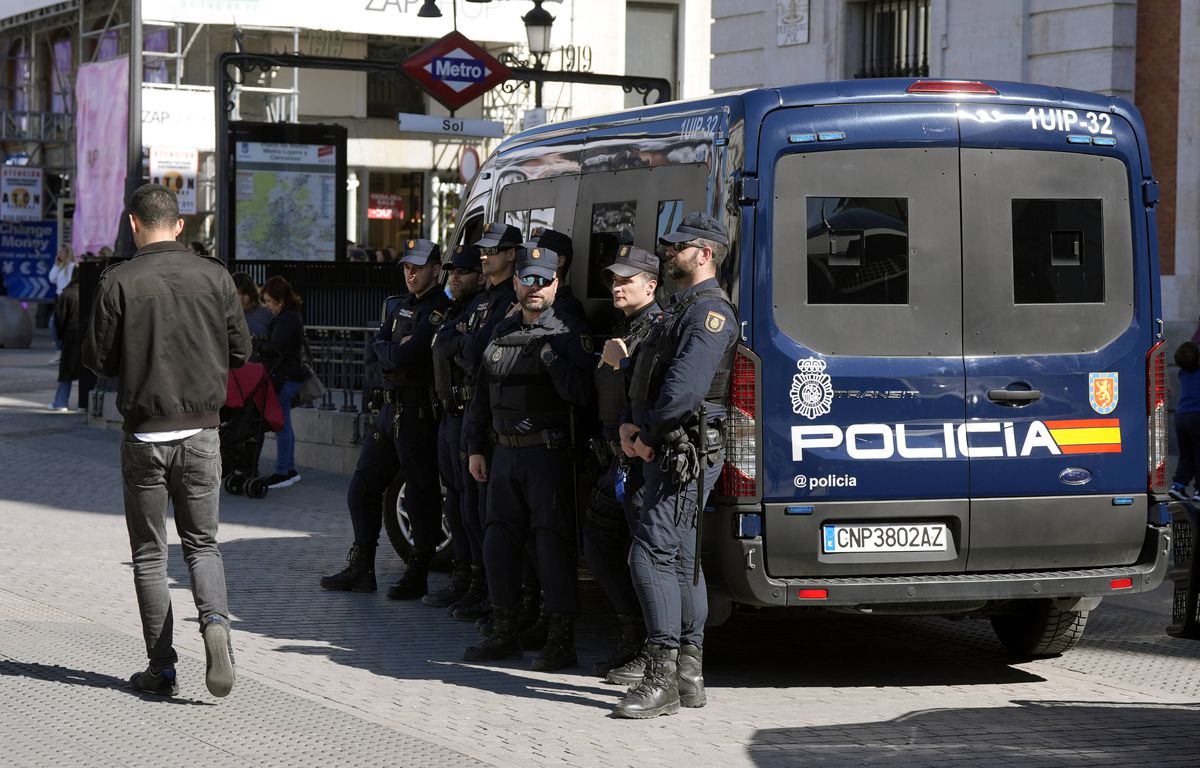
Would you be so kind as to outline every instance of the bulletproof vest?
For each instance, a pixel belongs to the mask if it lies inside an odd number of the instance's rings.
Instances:
[[[732,308],[727,296],[719,288],[709,287],[689,295],[686,299],[668,307],[653,323],[642,343],[630,386],[629,397],[631,402],[641,407],[650,408],[657,399],[674,358],[677,327],[687,313],[687,309],[699,299],[710,297],[720,299]],[[718,366],[704,399],[715,402],[722,402],[726,397],[736,344],[729,345]]]
[[[434,337],[432,348],[432,361],[434,389],[436,397],[444,402],[451,400],[452,396],[452,388],[462,386],[464,375],[460,368],[454,364],[444,345],[439,343],[443,338],[440,334]],[[463,320],[468,307],[464,307],[455,302],[447,309],[443,325],[452,326]]]
[[[421,303],[415,296],[409,295],[393,312],[386,322],[392,327],[389,336],[392,343],[399,343],[404,337],[412,335],[423,321],[436,310],[440,322],[442,310],[437,310],[437,305],[431,302]],[[382,371],[383,386],[387,388],[397,388],[414,389],[430,387],[432,383],[432,373],[430,359],[426,357],[421,360],[390,371]]]
[[[510,283],[504,283],[486,288],[479,293],[469,308],[466,319],[468,335],[476,333],[495,317],[495,313],[505,313],[515,298],[515,293]],[[474,371],[469,371],[464,373],[467,383],[473,383],[474,377]]]
[[[509,435],[522,434],[569,425],[570,406],[560,397],[555,389],[549,373],[540,360],[539,354],[548,337],[564,332],[561,325],[556,319],[548,324],[526,328],[514,323],[510,330],[494,337],[484,352],[483,366],[487,374],[490,398],[493,411],[493,427],[496,432]]]
[[[605,364],[601,364],[595,371],[595,381],[597,392],[598,416],[606,432],[615,431],[620,425],[622,413],[627,405],[627,378],[624,372],[616,370]],[[619,337],[624,339],[631,357],[650,331],[654,319],[661,311],[657,304],[652,302],[623,329],[615,329]]]

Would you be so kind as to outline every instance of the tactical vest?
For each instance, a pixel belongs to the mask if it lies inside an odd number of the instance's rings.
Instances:
[[[559,395],[554,387],[551,377],[539,358],[540,349],[549,337],[560,333],[561,329],[553,327],[540,327],[522,328],[518,326],[510,332],[493,338],[484,352],[483,366],[487,374],[492,411],[492,426],[494,431],[502,435],[528,434],[548,429],[564,428],[569,425],[570,407]]]
[[[595,381],[597,392],[598,416],[607,437],[614,438],[621,421],[621,416],[628,402],[627,389],[627,378],[624,372],[615,369],[602,363],[595,371]],[[662,312],[656,304],[652,303],[632,321],[621,336],[624,340],[631,358],[649,333],[655,318]]]
[[[432,372],[430,362],[427,358],[389,371],[382,371],[383,386],[388,389],[402,389],[416,393],[427,392],[432,385]],[[406,336],[412,335],[427,316],[438,309],[434,305],[424,306],[418,303],[418,299],[410,295],[403,303],[394,310],[387,322],[394,323],[390,339],[393,344],[398,344]]]
[[[432,360],[434,391],[436,398],[448,408],[456,407],[453,392],[463,384],[464,375],[460,368],[454,364],[450,356],[440,342],[443,338],[440,334],[435,337],[432,347]],[[465,308],[455,303],[447,310],[443,325],[452,326],[462,321],[465,316]]]
[[[476,333],[493,317],[493,313],[507,311],[508,305],[504,299],[511,301],[515,299],[515,294],[511,289],[505,290],[504,286],[498,285],[489,287],[482,290],[469,310],[466,319],[468,335]],[[465,383],[469,386],[473,386],[475,377],[473,370],[464,372]],[[503,302],[504,306],[496,306]]]
[[[657,400],[670,367],[674,360],[676,337],[676,328],[686,314],[689,307],[701,298],[718,298],[728,306],[733,313],[736,321],[736,311],[723,291],[715,287],[709,287],[695,292],[682,301],[669,306],[653,323],[642,344],[635,366],[629,393],[630,402],[641,408],[651,408]],[[737,342],[729,345],[718,366],[704,399],[717,403],[723,403],[727,393],[730,374]]]

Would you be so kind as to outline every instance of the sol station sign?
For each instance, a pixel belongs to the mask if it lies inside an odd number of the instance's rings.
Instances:
[[[479,46],[455,30],[421,49],[404,61],[401,68],[435,99],[448,109],[455,110],[474,100],[511,76],[511,71]]]

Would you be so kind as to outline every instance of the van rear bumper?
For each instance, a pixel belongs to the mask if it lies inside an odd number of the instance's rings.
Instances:
[[[776,579],[766,574],[762,539],[729,539],[705,550],[705,573],[711,591],[739,603],[763,607],[774,606],[843,607],[892,605],[903,611],[903,604],[956,603],[1020,599],[1102,596],[1152,590],[1162,582],[1167,570],[1171,543],[1170,526],[1147,525],[1144,542],[1136,562],[1132,565],[1050,571],[970,573],[865,577],[798,578]],[[825,598],[800,598],[800,590],[825,590]],[[1115,589],[1111,584],[1118,579],[1132,579],[1131,587]]]

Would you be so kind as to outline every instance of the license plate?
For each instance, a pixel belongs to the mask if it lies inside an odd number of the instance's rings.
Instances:
[[[823,553],[828,554],[851,553],[940,552],[948,551],[949,532],[946,524],[878,523],[874,524],[832,524],[823,526]]]

